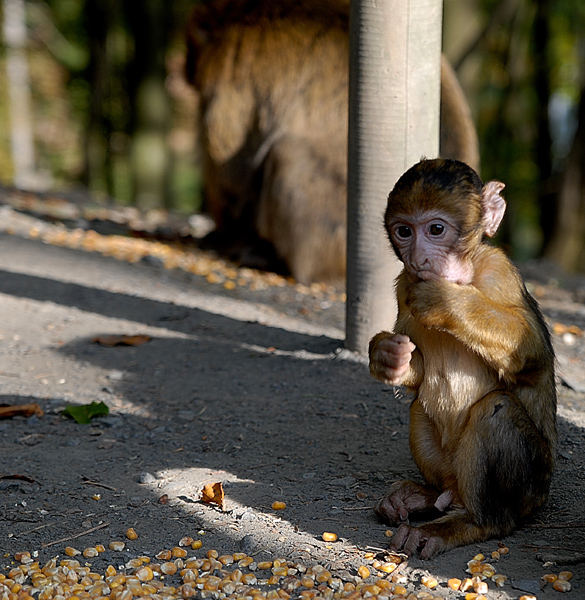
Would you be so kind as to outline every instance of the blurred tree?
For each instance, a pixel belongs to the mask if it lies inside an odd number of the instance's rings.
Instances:
[[[553,235],[546,252],[547,257],[554,261],[565,269],[585,271],[585,87],[581,92],[578,114],[578,125],[563,175],[559,195],[559,211]]]
[[[33,136],[33,125],[30,95],[30,85],[28,63],[26,54],[27,44],[27,34],[25,4],[24,0],[3,0],[3,35],[6,48],[6,78],[9,100],[13,177],[15,184],[19,187],[28,187],[35,186],[35,162]]]
[[[133,188],[132,193],[135,204],[142,208],[169,207],[171,155],[168,140],[171,111],[170,100],[166,85],[167,74],[165,60],[171,21],[171,15],[168,3],[157,0],[142,0],[139,10],[134,0],[125,0],[124,5],[130,35],[134,43],[134,50],[128,66],[128,76],[130,100],[130,112],[131,166]]]

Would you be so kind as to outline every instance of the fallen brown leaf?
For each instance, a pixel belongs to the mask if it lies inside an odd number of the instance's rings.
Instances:
[[[101,345],[109,347],[120,346],[139,346],[151,340],[151,336],[143,334],[137,334],[135,335],[108,335],[96,336],[92,341]]]
[[[19,405],[14,405],[0,406],[0,418],[10,418],[16,416],[34,416],[32,415],[43,416],[43,411],[38,403],[30,403],[29,404]]]
[[[224,492],[223,487],[221,482],[207,484],[202,488],[201,495],[201,501],[205,503],[216,504],[220,507],[221,510],[224,510]]]

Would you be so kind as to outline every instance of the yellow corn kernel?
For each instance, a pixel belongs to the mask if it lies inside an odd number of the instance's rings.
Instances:
[[[498,560],[500,557],[500,552],[496,550],[491,552],[491,558],[494,560]]]
[[[183,536],[185,537],[182,537],[178,544],[181,547],[191,546],[194,540],[192,537],[188,536]]]
[[[202,541],[200,540],[194,540],[191,545],[191,548],[195,550],[198,549],[200,549],[202,546]]]
[[[367,566],[363,565],[361,565],[358,569],[358,575],[363,579],[365,579],[370,576],[370,570]]]
[[[131,527],[127,529],[125,534],[127,539],[131,540],[135,540],[138,538],[138,534],[137,533],[133,527]]]
[[[183,548],[182,548],[178,546],[172,548],[171,552],[171,556],[174,558],[185,558],[187,555],[187,551]]]
[[[332,575],[329,571],[324,569],[325,570],[323,570],[316,574],[315,579],[318,583],[324,583],[328,582],[332,579]]]
[[[150,581],[152,580],[154,576],[153,572],[151,568],[147,566],[143,566],[136,571],[136,575],[141,582],[145,582]]]
[[[282,501],[276,501],[272,503],[272,509],[275,510],[284,510],[286,507],[286,503]]]
[[[505,546],[501,546],[498,551],[500,554],[501,555],[505,555],[509,553],[509,548]]]
[[[305,587],[306,588],[313,588],[315,584],[314,579],[307,575],[304,575],[301,579],[301,585]]]
[[[214,549],[209,549],[206,554],[208,559],[217,559],[219,555],[218,551]]]
[[[407,593],[407,589],[402,585],[396,585],[394,589],[394,594],[400,596],[405,596]]]
[[[447,583],[447,585],[451,590],[455,590],[456,591],[460,590],[461,583],[462,583],[460,579],[456,578],[450,578]]]
[[[569,581],[567,580],[558,578],[557,580],[552,583],[552,587],[557,591],[562,592],[567,592],[571,590],[571,585]]]
[[[124,550],[126,544],[122,541],[110,541],[108,545],[109,549],[113,551],[120,551]]]
[[[105,575],[109,577],[111,577],[115,576],[117,572],[114,566],[109,564],[105,571]]]
[[[96,548],[94,547],[88,547],[83,550],[83,556],[86,558],[91,558],[96,557],[98,556],[98,552]]]
[[[262,561],[257,563],[257,568],[261,570],[267,570],[272,568],[273,564],[273,562],[271,561]]]
[[[433,589],[437,587],[438,583],[437,579],[431,576],[424,576],[421,578],[421,582],[424,586],[430,588],[428,589]]]
[[[337,541],[338,537],[339,536],[335,533],[331,532],[323,532],[322,537],[323,541],[328,542],[333,542]]]
[[[470,578],[465,578],[461,583],[459,590],[459,591],[463,592],[467,592],[469,590],[473,588],[473,580]]]
[[[507,580],[507,576],[503,574],[495,573],[491,578],[492,581],[499,587],[503,587],[505,584]]]
[[[81,551],[78,550],[73,547],[67,546],[64,551],[64,552],[66,555],[72,557],[81,554]]]
[[[173,562],[165,562],[161,564],[161,572],[167,575],[172,575],[176,573],[178,569],[177,570],[177,565]]]
[[[528,594],[520,596],[518,600],[537,600],[536,596],[535,596],[531,594]]]
[[[546,583],[552,583],[558,579],[558,575],[551,573],[547,573],[549,574],[544,574],[541,578],[542,581]]]
[[[569,581],[573,577],[573,573],[570,571],[560,571],[558,575],[558,579],[561,580]]]
[[[394,532],[393,531],[388,529],[387,531],[386,529],[384,533],[385,537],[391,538],[394,534]]]

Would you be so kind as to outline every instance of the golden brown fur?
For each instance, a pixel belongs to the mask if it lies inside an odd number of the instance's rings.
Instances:
[[[348,2],[343,0],[282,0],[219,0],[198,5],[193,14],[188,37],[187,73],[200,95],[200,130],[207,207],[217,224],[216,240],[242,257],[242,245],[253,244],[257,237],[270,242],[295,278],[305,282],[324,279],[339,279],[345,275],[348,48]],[[448,155],[478,165],[477,139],[467,104],[449,65],[443,60],[441,147]]]
[[[518,272],[502,252],[475,239],[473,247],[463,249],[473,265],[473,277],[465,286],[442,278],[421,281],[404,270],[397,280],[398,316],[393,333],[380,332],[370,342],[370,368],[375,377],[386,380],[388,363],[381,349],[398,333],[408,337],[415,348],[400,382],[417,393],[411,408],[410,441],[413,456],[429,487],[424,488],[412,482],[399,483],[379,504],[378,512],[385,520],[396,521],[397,506],[405,506],[406,513],[434,507],[451,508],[445,515],[418,528],[403,525],[394,544],[411,552],[420,551],[424,558],[454,546],[506,534],[546,500],[552,471],[556,436],[556,396],[554,378],[554,356],[548,332],[535,302],[526,290]],[[399,193],[390,195],[387,218],[396,210],[418,210],[419,204],[417,172],[450,167],[439,161],[428,161],[411,169],[411,186],[398,186]],[[474,205],[452,189],[451,194],[438,200],[438,205],[459,223],[463,220],[461,212]]]

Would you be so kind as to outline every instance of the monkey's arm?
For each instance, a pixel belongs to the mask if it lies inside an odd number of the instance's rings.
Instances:
[[[523,287],[518,276],[510,270],[503,280],[507,288],[499,286],[487,289],[474,285],[461,285],[441,279],[421,282],[412,286],[409,292],[407,303],[412,314],[423,326],[448,332],[479,355],[504,378],[512,378],[530,362],[538,361],[542,353],[543,341],[537,320],[523,296]]]

